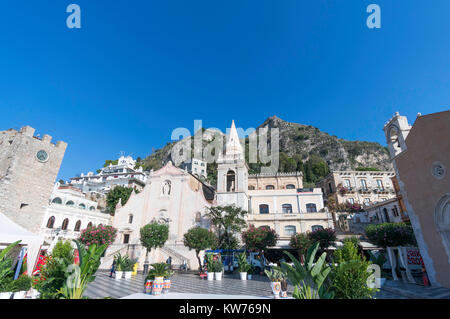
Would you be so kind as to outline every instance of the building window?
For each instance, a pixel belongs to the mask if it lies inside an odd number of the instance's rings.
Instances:
[[[367,190],[367,184],[366,180],[362,179],[361,179],[360,183],[361,181],[361,186],[363,190]]]
[[[264,188],[267,190],[274,190],[275,189],[274,185],[268,185]]]
[[[349,198],[347,199],[348,203],[349,203],[353,205],[355,203],[354,198]]]
[[[323,230],[324,228],[324,227],[320,225],[313,225],[311,229],[312,229],[313,233],[314,231]]]
[[[227,192],[234,192],[236,190],[235,187],[235,172],[231,170],[230,169],[227,173]]]
[[[269,206],[265,204],[261,204],[260,206],[259,204],[259,208],[260,214],[269,214]]]
[[[69,219],[68,218],[64,219],[64,220],[61,227],[62,230],[67,230],[68,228],[69,223]]]
[[[195,216],[195,223],[200,223],[202,218],[201,215],[200,211],[199,213],[198,211]]]
[[[80,205],[79,203],[79,208],[82,209],[86,209],[86,205],[82,203]]]
[[[95,207],[93,206],[92,206],[88,209],[91,211],[95,211]]]
[[[296,234],[296,227],[291,225],[287,226],[285,226],[284,229],[285,236],[291,236]]]
[[[58,197],[57,197],[53,199],[52,202],[52,203],[57,204],[62,204],[62,199]]]
[[[93,226],[92,222],[89,222],[87,226],[87,228],[92,227]]]
[[[81,226],[81,222],[82,221],[78,220],[75,226],[74,231],[78,232],[79,231],[80,231]]]
[[[123,240],[123,244],[127,244],[129,243],[130,235],[128,234],[124,234]]]
[[[394,206],[394,208],[392,210],[394,216],[397,217],[399,216],[399,214],[397,206]]]
[[[308,213],[313,213],[317,212],[317,208],[316,204],[312,203],[308,203],[307,205],[306,203],[306,208]]]
[[[377,186],[379,190],[384,190],[384,188],[382,180],[377,180],[376,183],[377,181]]]
[[[365,198],[364,200],[364,204],[367,206],[370,206],[370,199],[369,198]]]
[[[133,223],[133,215],[129,215],[129,219],[128,223],[131,224]]]
[[[255,190],[255,186],[252,185],[251,187],[250,185],[248,189],[251,190]]]
[[[289,214],[292,213],[292,205],[290,204],[283,204],[282,207],[282,212],[285,213]]]
[[[295,189],[296,188],[295,185],[291,184],[288,184],[286,187],[286,189]]]
[[[70,200],[71,201],[66,202],[66,206],[73,206],[76,204],[74,202]]]
[[[351,187],[351,183],[349,179],[345,179],[344,182],[346,187],[349,188]]]
[[[47,223],[47,228],[52,229],[54,226],[55,221],[55,217],[53,216],[51,217],[50,217]]]
[[[328,184],[329,190],[330,191],[328,192],[333,193],[332,184],[330,183]]]

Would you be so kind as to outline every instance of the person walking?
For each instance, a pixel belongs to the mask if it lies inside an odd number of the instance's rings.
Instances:
[[[114,258],[112,265],[110,273],[110,276],[108,277],[112,278],[112,275],[115,274],[115,265],[116,261]]]

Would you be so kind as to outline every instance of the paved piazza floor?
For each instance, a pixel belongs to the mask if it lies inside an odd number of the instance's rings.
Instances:
[[[241,281],[238,275],[227,275],[220,281],[208,281],[205,279],[200,279],[197,275],[191,274],[176,274],[172,279],[172,283],[171,292],[178,293],[208,294],[227,295],[247,295],[263,297],[267,297],[272,295],[269,282],[267,278],[258,276],[254,277],[253,280]],[[102,298],[106,297],[119,298],[125,297],[137,293],[142,293],[144,289],[144,276],[139,274],[129,279],[123,279],[117,280],[109,277],[109,273],[99,272],[95,281],[88,286],[85,295],[91,298]],[[404,296],[383,290],[376,294],[377,299],[408,299]],[[292,296],[293,287],[289,285],[288,292]]]

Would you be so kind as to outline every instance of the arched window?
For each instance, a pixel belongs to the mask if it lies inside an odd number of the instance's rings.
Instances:
[[[283,204],[282,207],[282,212],[285,213],[289,214],[292,213],[292,205],[290,204]]]
[[[128,223],[131,224],[133,223],[133,215],[131,214],[130,213]]]
[[[93,226],[92,222],[89,222],[87,226],[87,228],[92,227]]]
[[[261,204],[260,206],[259,204],[259,210],[260,214],[269,214],[269,206],[265,204]]]
[[[231,170],[230,169],[227,173],[227,180],[226,178],[227,184],[227,192],[234,192],[236,189],[235,184],[236,180],[235,176],[235,172]]]
[[[317,208],[316,204],[312,203],[308,203],[307,205],[306,203],[306,208],[308,213],[312,213],[317,212]]]
[[[91,211],[95,211],[95,207],[93,206],[92,206],[88,209]]]
[[[264,188],[267,190],[274,190],[275,189],[274,185],[268,185]]]
[[[78,220],[75,226],[74,231],[78,232],[79,231],[80,231],[81,226],[81,222],[82,221]]]
[[[73,206],[76,204],[74,202],[70,200],[71,201],[66,202],[66,206]]]
[[[200,223],[202,218],[201,215],[200,211],[199,213],[198,211],[195,216],[195,221],[196,223]]]
[[[291,184],[287,184],[289,185],[286,185],[286,189],[295,189],[296,188],[295,185]]]
[[[247,188],[250,190],[255,190],[255,186],[252,185]]]
[[[80,205],[79,203],[79,208],[82,209],[86,209],[86,205],[82,203]]]
[[[285,225],[284,230],[285,236],[291,236],[295,234],[296,234],[296,226],[290,225],[286,226]]]
[[[69,223],[69,219],[68,218],[64,219],[64,220],[61,227],[62,230],[67,230],[68,228]]]
[[[47,223],[47,228],[52,229],[54,226],[55,221],[55,217],[53,216],[51,217],[50,217]]]
[[[312,229],[313,232],[319,230],[323,230],[324,228],[323,226],[319,225],[314,225],[313,224]]]
[[[52,203],[57,204],[62,204],[62,199],[58,197],[57,197],[53,199],[52,202]]]

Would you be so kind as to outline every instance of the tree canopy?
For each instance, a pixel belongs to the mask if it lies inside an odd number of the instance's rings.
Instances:
[[[191,250],[195,250],[197,258],[199,263],[199,267],[201,268],[201,261],[199,257],[200,251],[210,248],[216,247],[217,242],[217,236],[212,232],[204,228],[198,226],[190,229],[184,236],[184,245]]]
[[[106,203],[107,209],[107,210],[111,215],[115,215],[116,206],[118,203],[121,198],[121,200],[122,206],[126,204],[130,196],[133,191],[133,188],[121,186],[116,186],[115,188],[110,191],[107,195]]]

